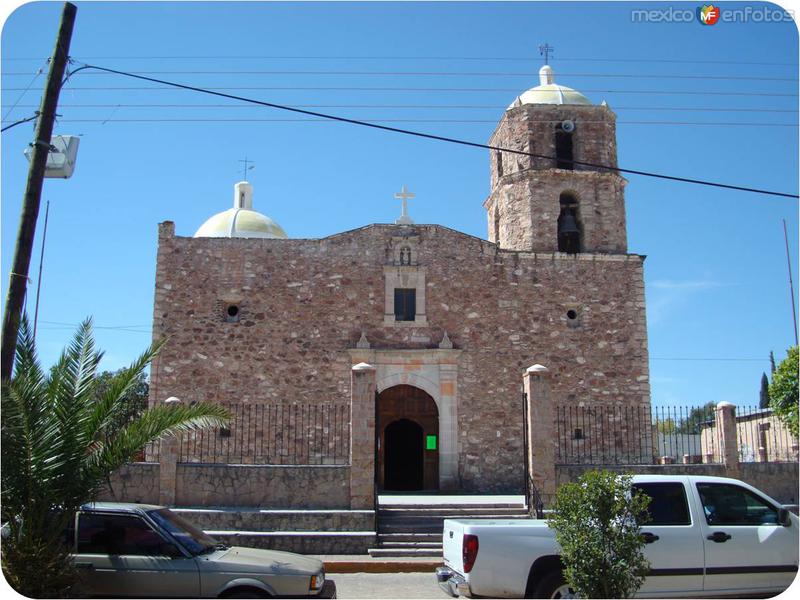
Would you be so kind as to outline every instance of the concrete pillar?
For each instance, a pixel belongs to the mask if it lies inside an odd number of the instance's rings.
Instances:
[[[554,501],[556,486],[554,412],[549,387],[549,373],[547,368],[539,364],[529,367],[525,372],[523,384],[527,400],[527,411],[528,421],[527,425],[528,437],[527,443],[528,451],[528,472],[546,507]]]
[[[159,451],[159,461],[160,465],[159,474],[159,504],[170,506],[174,506],[176,498],[177,474],[177,465],[179,457],[179,438],[175,436],[169,436],[161,439]],[[175,397],[170,397],[164,400],[164,404],[180,404],[181,400]]]
[[[735,407],[732,403],[723,401],[717,404],[716,409],[716,423],[722,461],[728,471],[738,471],[739,467],[739,463],[737,433],[737,427],[735,413]]]
[[[439,414],[439,434],[440,438],[439,461],[439,492],[450,492],[458,490],[458,457],[457,436],[458,426],[457,403],[457,364],[441,364],[439,370],[440,383]]]
[[[159,498],[158,503],[167,506],[175,506],[177,478],[177,466],[179,451],[179,439],[173,435],[160,440],[159,458],[160,467],[159,472]]]
[[[376,368],[366,363],[360,363],[352,367],[351,376],[350,486],[351,509],[374,509],[375,441],[375,412]]]

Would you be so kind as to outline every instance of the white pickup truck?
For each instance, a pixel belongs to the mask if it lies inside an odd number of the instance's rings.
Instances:
[[[640,475],[633,478],[633,486],[651,496],[650,512],[652,521],[640,529],[651,570],[636,596],[647,597],[774,595],[789,587],[798,571],[798,518],[783,506],[750,485],[734,479],[715,477]],[[575,597],[563,577],[558,544],[546,520],[476,520],[445,520],[443,536],[444,566],[437,569],[436,574],[440,587],[451,596],[507,598],[556,598]]]

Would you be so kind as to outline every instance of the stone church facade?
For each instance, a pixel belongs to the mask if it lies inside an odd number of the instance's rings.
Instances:
[[[606,167],[616,167],[615,115],[606,105],[593,105],[579,93],[554,83],[551,68],[541,69],[541,85],[524,93],[506,110],[488,144],[512,152],[490,151],[491,191],[487,200],[487,241],[435,224],[376,224],[318,239],[290,239],[276,223],[253,210],[252,188],[245,182],[236,185],[234,208],[213,217],[192,237],[176,237],[172,221],[159,226],[153,337],[170,339],[151,369],[151,402],[171,397],[246,406],[343,406],[350,421],[338,432],[349,449],[349,495],[355,497],[375,479],[379,490],[503,493],[519,493],[526,487],[525,401],[529,415],[527,444],[550,448],[548,462],[555,444],[573,443],[577,432],[553,422],[560,406],[610,406],[648,409],[650,399],[642,256],[627,252],[623,177]],[[547,367],[548,395],[524,398],[522,380],[527,368],[537,363]],[[297,419],[282,424],[283,436],[307,438]],[[235,421],[225,435],[236,439],[245,425]],[[369,374],[369,386],[356,390],[360,369]],[[273,435],[255,425],[247,440]],[[200,450],[187,460],[214,462]],[[541,414],[535,402],[549,403]],[[537,424],[539,413],[550,423]]]

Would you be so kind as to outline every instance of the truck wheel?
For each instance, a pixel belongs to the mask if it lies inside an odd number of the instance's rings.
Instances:
[[[566,582],[561,571],[552,571],[541,579],[534,589],[533,598],[561,599],[576,598],[574,591]]]

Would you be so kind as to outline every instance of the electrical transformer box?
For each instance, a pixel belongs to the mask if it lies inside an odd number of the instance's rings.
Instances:
[[[68,178],[72,176],[75,166],[80,138],[76,136],[61,135],[51,137],[51,144],[46,163],[45,174],[45,178]],[[32,156],[32,147],[25,150],[24,154],[30,162]]]

